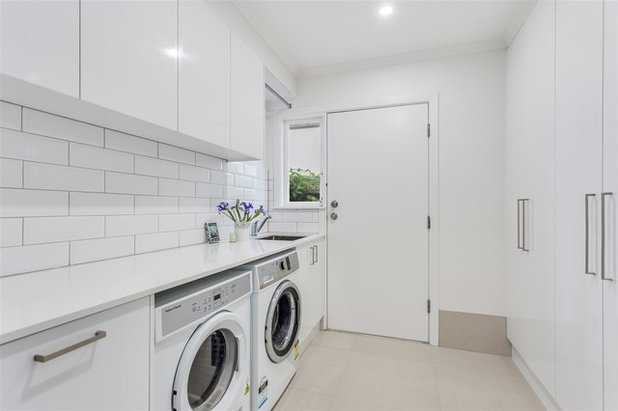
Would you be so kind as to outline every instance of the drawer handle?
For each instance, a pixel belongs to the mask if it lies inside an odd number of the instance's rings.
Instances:
[[[50,361],[54,359],[77,349],[83,347],[96,341],[105,338],[108,334],[104,331],[99,330],[95,332],[94,336],[65,348],[50,354],[46,355],[34,355],[34,361],[43,363]]]

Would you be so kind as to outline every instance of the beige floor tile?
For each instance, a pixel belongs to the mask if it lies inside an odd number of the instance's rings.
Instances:
[[[352,349],[354,345],[357,335],[351,333],[332,331],[322,331],[317,335],[312,344],[322,346],[341,349]]]
[[[417,361],[425,363],[432,363],[433,361],[431,350],[433,348],[428,344],[412,341],[408,341],[396,339],[365,335],[358,335],[352,351],[359,352],[400,360],[408,360]]]
[[[481,373],[489,373],[503,375],[511,375],[515,372],[516,367],[510,357],[472,352],[447,348],[431,346],[431,353],[434,364],[441,366],[445,366],[453,368],[460,368]]]
[[[318,393],[299,390],[289,387],[273,409],[276,411],[328,411],[334,399],[333,397]]]
[[[301,364],[298,368],[296,375],[290,384],[292,388],[297,389],[325,394],[334,394],[341,379],[346,365],[351,354],[351,351],[315,345],[310,347],[303,355]]]

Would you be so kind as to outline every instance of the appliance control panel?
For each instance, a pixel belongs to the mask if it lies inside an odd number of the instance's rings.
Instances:
[[[185,327],[203,320],[211,314],[222,309],[240,298],[251,293],[251,273],[247,271],[232,271],[215,275],[211,277],[181,286],[155,295],[155,329],[157,341],[168,336]]]
[[[298,255],[296,251],[291,252],[271,258],[256,265],[256,271],[260,289],[265,288],[274,283],[282,279],[296,271],[299,267]]]

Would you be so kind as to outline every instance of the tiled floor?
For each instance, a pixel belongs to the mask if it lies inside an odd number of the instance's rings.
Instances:
[[[426,344],[369,336],[327,331],[320,333],[301,358],[297,374],[276,406],[276,411],[295,410],[532,410],[544,409],[541,403],[510,358],[431,346]]]

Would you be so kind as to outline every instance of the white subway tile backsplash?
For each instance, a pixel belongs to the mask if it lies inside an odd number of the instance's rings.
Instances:
[[[193,166],[188,165],[180,164],[179,169],[179,178],[184,180],[188,180],[198,182],[203,182],[207,183],[210,182],[210,170],[204,168]]]
[[[70,143],[69,162],[71,166],[81,167],[104,170],[133,173],[133,155],[123,152],[74,143]]]
[[[203,243],[207,240],[206,239],[205,231],[202,227],[201,229],[188,230],[179,232],[179,246],[185,246]]]
[[[0,247],[18,246],[22,244],[22,218],[0,218]]]
[[[273,232],[296,232],[296,223],[286,222],[269,222],[269,230]]]
[[[221,185],[215,184],[200,183],[196,183],[196,197],[213,198],[221,198],[223,195],[223,188]]]
[[[21,130],[21,106],[16,105],[2,101],[0,101],[0,127],[9,128],[17,130]]]
[[[11,188],[22,188],[22,161],[18,160],[10,159],[0,158],[0,187]]]
[[[170,160],[181,163],[191,164],[195,164],[196,160],[196,154],[195,152],[159,143],[159,158]]]
[[[70,264],[76,264],[126,256],[134,254],[134,236],[127,236],[125,237],[117,237],[96,239],[75,241],[71,241],[70,246]]]
[[[160,178],[159,180],[158,193],[159,195],[168,196],[186,196],[190,197],[195,196],[195,183],[191,181],[175,180]]]
[[[219,223],[222,241],[227,241],[229,233],[234,229],[233,223],[216,212],[216,207],[225,197],[229,202],[237,199],[267,204],[267,172],[259,163],[228,162],[215,157],[34,110],[0,101],[0,187],[0,243],[3,258],[1,275],[12,274],[124,256],[205,242],[203,224],[209,220]],[[289,222],[296,228],[297,222]]]
[[[223,160],[218,158],[199,153],[196,153],[196,165],[218,171],[222,171],[224,162]]]
[[[68,192],[13,189],[0,189],[0,217],[52,216],[68,215]]]
[[[71,192],[69,197],[70,215],[108,215],[133,214],[134,199],[132,195],[110,194],[88,193]]]
[[[224,168],[227,171],[234,174],[243,174],[244,172],[244,167],[243,163],[239,162],[228,162]]]
[[[175,231],[191,229],[195,228],[195,214],[163,214],[159,216],[159,231],[163,232],[168,231]]]
[[[26,245],[31,244],[48,243],[55,242],[104,237],[104,216],[68,216],[66,217],[36,217],[24,219],[23,234],[23,241]]]
[[[55,165],[39,163],[24,162],[24,188],[55,190],[101,192],[104,190],[104,175],[103,171]]]
[[[235,177],[235,181],[234,185],[238,187],[249,188],[253,188],[253,178],[251,177],[236,175]]]
[[[242,188],[230,186],[225,186],[223,192],[223,197],[232,200],[240,199],[242,201],[247,200],[244,196],[244,191]]]
[[[194,213],[205,212],[210,209],[210,200],[206,198],[187,198],[181,197],[179,200],[179,207],[180,213]]]
[[[158,232],[158,223],[157,215],[135,215],[133,216],[107,216],[105,219],[105,235],[109,237],[118,236]]]
[[[178,197],[143,196],[135,196],[135,214],[155,214],[178,213]]]
[[[64,266],[68,265],[69,259],[69,242],[62,242],[56,243],[4,248],[0,249],[0,276],[4,276],[14,274],[40,270]]]
[[[109,193],[130,194],[155,195],[157,194],[157,187],[158,183],[157,178],[112,172],[105,172],[105,192]]]
[[[309,233],[315,233],[319,232],[319,224],[317,223],[298,223],[297,226],[297,230],[298,232]]]
[[[179,246],[179,232],[168,232],[166,233],[162,233],[139,235],[135,237],[135,253],[143,253],[166,249],[175,248]]]
[[[24,108],[23,113],[23,131],[41,135],[103,147],[104,129],[100,127],[35,110]]]
[[[10,158],[58,164],[68,164],[68,144],[67,142],[41,136],[5,129],[0,129],[0,156]]]
[[[289,222],[310,223],[314,221],[313,218],[313,211],[286,211],[283,215],[283,222]]]
[[[147,156],[156,157],[157,155],[157,143],[153,141],[112,130],[106,129],[105,132],[105,147],[108,148]]]
[[[178,163],[148,157],[136,156],[135,159],[135,173],[152,176],[174,178],[178,178],[179,168]]]
[[[234,175],[229,173],[224,172],[212,171],[211,174],[211,183],[215,184],[226,185],[232,185],[234,182]]]

